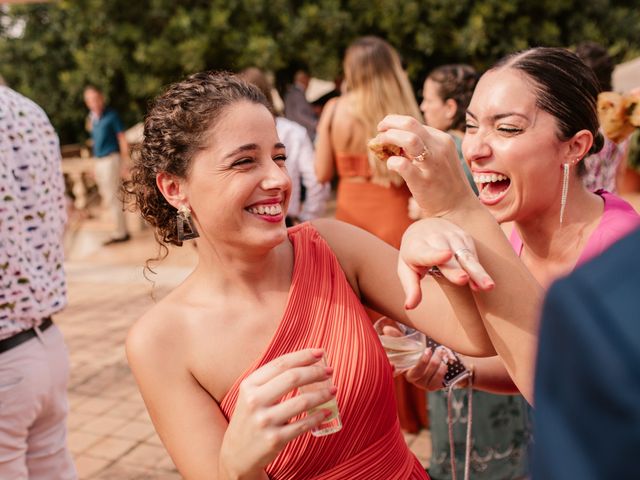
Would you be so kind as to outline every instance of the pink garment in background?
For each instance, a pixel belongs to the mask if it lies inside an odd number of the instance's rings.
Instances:
[[[598,225],[589,238],[576,264],[578,266],[601,253],[618,240],[633,230],[640,225],[640,216],[629,203],[617,196],[603,190],[598,190],[596,193],[604,200],[604,209],[603,214]],[[516,253],[520,256],[523,244],[516,228],[514,228],[509,239]]]

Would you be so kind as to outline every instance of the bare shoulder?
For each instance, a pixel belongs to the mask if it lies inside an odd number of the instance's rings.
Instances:
[[[179,319],[184,316],[183,308],[172,299],[173,295],[169,294],[141,316],[129,330],[126,340],[126,351],[130,363],[141,361],[157,362],[172,361],[182,356],[181,348],[186,344],[182,341],[187,332],[182,328]]]

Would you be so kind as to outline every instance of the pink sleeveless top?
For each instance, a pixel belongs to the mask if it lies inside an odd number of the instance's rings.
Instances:
[[[596,193],[604,200],[604,210],[602,216],[598,225],[589,238],[575,265],[578,266],[603,252],[611,245],[636,228],[640,225],[640,217],[630,204],[619,197],[603,190],[598,190]],[[511,232],[510,242],[519,257],[522,250],[523,243],[518,233],[516,227]]]
[[[319,233],[310,224],[306,223],[289,229],[289,236],[294,248],[294,268],[288,300],[284,315],[273,337],[263,353],[254,363],[234,384],[221,402],[221,409],[228,420],[233,415],[240,383],[249,374],[266,363],[288,352],[311,347],[325,348],[328,364],[334,368],[333,381],[337,388],[337,400],[343,425],[342,431],[323,437],[315,437],[307,433],[292,440],[266,469],[270,479],[277,480],[376,480],[429,479],[424,470],[408,448],[399,427],[393,389],[392,370],[369,319],[347,280],[335,256]]]

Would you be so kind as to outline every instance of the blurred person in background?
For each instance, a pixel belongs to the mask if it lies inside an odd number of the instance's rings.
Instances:
[[[129,161],[129,147],[125,137],[124,127],[116,111],[112,108],[106,107],[103,94],[96,86],[87,86],[84,91],[84,100],[89,112],[87,120],[87,127],[91,134],[93,154],[95,158],[95,176],[103,206],[108,208],[116,225],[115,230],[103,245],[110,245],[128,241],[130,237],[127,227],[125,214],[122,201],[119,194],[121,187],[124,170]]]
[[[66,219],[66,203],[59,140],[44,111],[32,101],[5,86],[0,86],[0,215],[0,341],[0,479],[47,480],[51,479],[70,480],[78,477],[68,448],[66,423],[68,411],[67,388],[69,377],[69,362],[67,349],[61,332],[51,318],[67,305],[65,274],[63,268],[63,236]]]
[[[604,135],[604,146],[599,152],[585,157],[584,162],[585,172],[583,176],[583,181],[588,190],[593,191],[603,190],[613,193],[618,191],[617,180],[622,171],[626,168],[626,162],[628,146],[628,138],[624,138],[618,144]],[[611,80],[614,67],[614,63],[606,48],[595,42],[587,41],[578,44],[575,50],[576,55],[593,71],[598,81],[599,92],[608,92],[613,90]]]
[[[319,181],[331,181],[337,174],[338,180],[335,218],[367,230],[398,249],[403,233],[413,220],[409,216],[409,204],[410,192],[400,176],[388,170],[385,162],[377,158],[367,147],[368,140],[376,135],[378,123],[389,113],[408,114],[421,121],[422,116],[407,76],[402,67],[399,55],[389,43],[379,37],[367,36],[355,40],[346,50],[343,63],[345,94],[327,101],[318,125],[318,137],[316,143],[316,171]],[[405,431],[416,432],[428,425],[424,392],[409,384],[401,376],[396,378],[396,390],[401,426]],[[374,312],[368,312],[374,322],[379,315]]]
[[[423,85],[423,100],[420,105],[420,109],[423,113],[425,122],[429,126],[450,133],[454,141],[464,172],[476,194],[477,190],[468,166],[464,160],[461,147],[465,129],[465,120],[466,110],[472,95],[478,76],[472,66],[464,64],[451,64],[439,66],[430,72]]]
[[[299,124],[282,116],[276,115],[276,128],[279,138],[286,147],[287,155],[286,167],[292,182],[292,188],[289,206],[287,213],[287,222],[289,226],[323,216],[326,209],[326,204],[331,191],[330,183],[318,183],[314,167],[314,151],[313,146],[305,128]],[[272,87],[265,74],[259,68],[251,67],[240,72],[239,76],[248,82],[258,87],[268,100],[274,113],[275,111],[272,98]],[[304,187],[305,193],[303,202],[301,187]]]
[[[311,140],[315,141],[318,118],[313,107],[306,98],[306,92],[310,82],[311,78],[309,74],[306,70],[297,70],[294,75],[293,84],[288,87],[284,97],[284,113],[285,117],[305,127]]]

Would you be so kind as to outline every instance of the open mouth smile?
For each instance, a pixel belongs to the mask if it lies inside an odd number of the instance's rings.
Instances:
[[[487,205],[492,205],[500,201],[504,197],[510,186],[511,181],[508,177],[502,174],[494,172],[473,172],[473,178],[478,188],[479,194],[479,198],[481,202]]]

